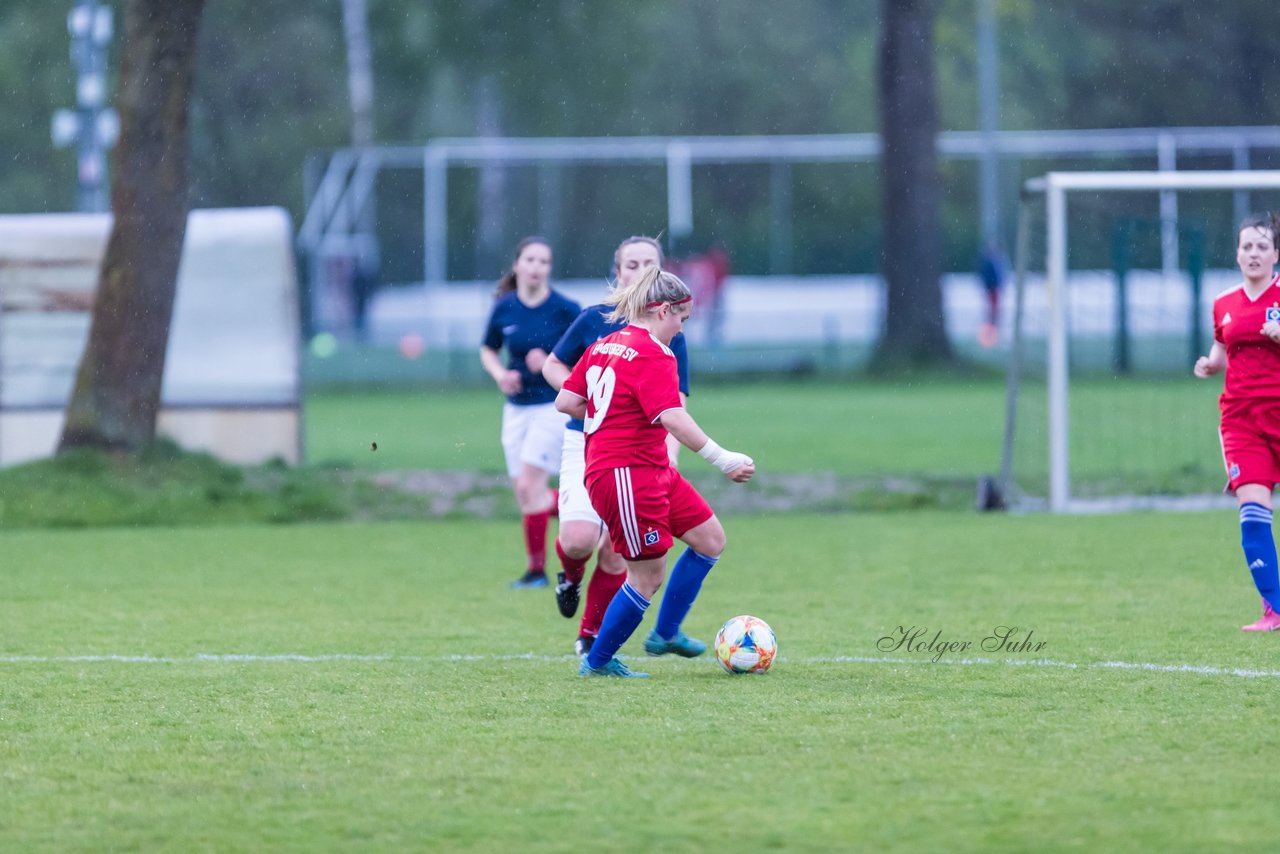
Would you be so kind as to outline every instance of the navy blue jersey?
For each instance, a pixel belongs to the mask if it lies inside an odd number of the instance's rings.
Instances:
[[[584,309],[577,317],[551,352],[568,367],[572,368],[591,345],[610,334],[622,330],[629,324],[625,321],[610,323],[605,317],[613,310],[613,305],[597,304]],[[683,333],[677,333],[668,347],[676,357],[677,365],[679,390],[687,396],[689,392],[689,370],[687,345]],[[583,422],[579,419],[571,419],[567,425],[568,429],[583,431]]]
[[[548,298],[535,307],[530,307],[521,302],[514,291],[496,299],[482,343],[493,350],[500,350],[505,346],[508,354],[507,367],[520,373],[523,389],[515,395],[508,395],[508,400],[515,405],[530,405],[554,402],[557,392],[549,385],[540,372],[531,372],[526,363],[526,357],[533,349],[541,349],[549,353],[580,313],[580,305],[552,289]]]

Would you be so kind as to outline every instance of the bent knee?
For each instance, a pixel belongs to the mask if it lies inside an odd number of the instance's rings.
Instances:
[[[718,537],[711,539],[700,548],[694,549],[707,557],[719,558],[726,548],[726,538],[722,532]]]
[[[702,525],[687,533],[682,539],[695,551],[708,557],[720,557],[726,546],[726,536],[724,530],[713,517],[714,524],[709,523]]]
[[[578,525],[566,523],[560,529],[559,538],[562,549],[571,557],[575,559],[582,559],[589,558],[595,549],[599,536],[599,530],[597,526],[591,525]]]

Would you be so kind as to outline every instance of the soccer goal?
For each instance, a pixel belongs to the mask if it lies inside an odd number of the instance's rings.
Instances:
[[[1004,322],[1010,331],[1005,428],[998,496],[1004,507],[1061,512],[1092,512],[1216,506],[1225,502],[1217,423],[1221,377],[1196,381],[1190,372],[1195,360],[1212,345],[1211,308],[1215,296],[1241,279],[1235,265],[1236,228],[1246,214],[1280,205],[1280,171],[1052,172],[1026,183],[1020,210],[1013,285]]]

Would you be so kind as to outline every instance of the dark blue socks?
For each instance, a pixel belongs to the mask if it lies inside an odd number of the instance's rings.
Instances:
[[[627,581],[622,586],[614,596],[605,612],[598,635],[587,657],[587,664],[593,668],[601,667],[613,658],[622,645],[634,632],[641,622],[650,602],[638,593]]]
[[[1280,572],[1277,565],[1277,553],[1272,531],[1272,511],[1264,506],[1254,502],[1245,502],[1239,509],[1242,545],[1246,560],[1258,592],[1271,606],[1273,610],[1280,611]]]
[[[709,557],[696,552],[691,548],[686,548],[672,568],[658,614],[655,630],[661,638],[668,640],[675,636],[700,590],[703,580],[718,561],[718,557]]]

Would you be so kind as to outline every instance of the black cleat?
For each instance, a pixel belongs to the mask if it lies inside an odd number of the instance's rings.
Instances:
[[[575,643],[575,651],[578,656],[586,656],[590,651],[594,643],[595,637],[583,635],[578,637]]]
[[[560,612],[565,618],[573,618],[578,608],[580,599],[579,593],[580,584],[567,581],[565,572],[559,572],[557,578],[557,584],[555,588],[555,596],[557,605]]]

